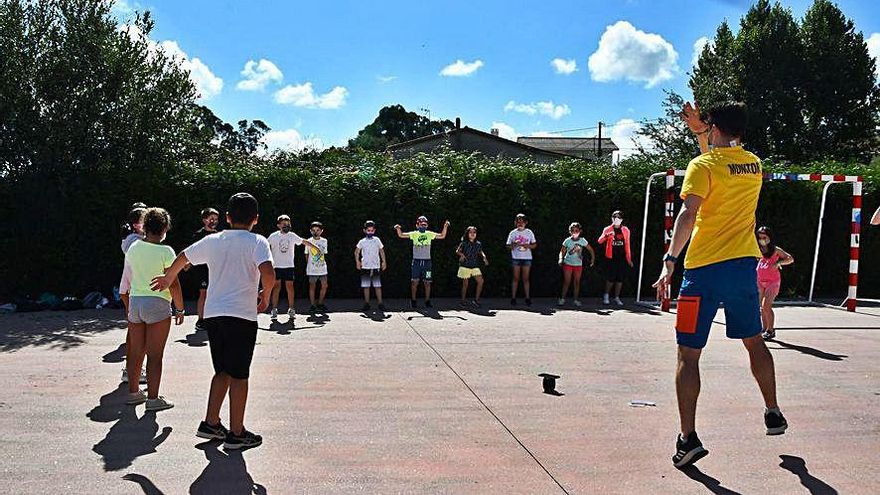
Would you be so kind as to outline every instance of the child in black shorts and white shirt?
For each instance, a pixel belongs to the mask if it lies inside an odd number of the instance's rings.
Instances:
[[[248,193],[237,193],[230,198],[227,210],[228,229],[218,234],[208,236],[185,249],[177,258],[164,276],[153,280],[153,290],[161,290],[167,287],[187,263],[208,266],[209,282],[203,324],[207,331],[215,373],[212,381],[205,420],[200,425],[196,434],[200,438],[225,440],[224,449],[237,449],[253,447],[261,445],[262,437],[246,430],[244,426],[244,416],[247,399],[249,371],[257,336],[257,313],[266,310],[269,302],[268,290],[274,285],[275,278],[269,244],[265,237],[249,232],[258,221],[258,202]],[[226,429],[221,423],[219,414],[227,392],[230,400],[230,430]],[[259,284],[268,289],[265,293],[259,290]]]

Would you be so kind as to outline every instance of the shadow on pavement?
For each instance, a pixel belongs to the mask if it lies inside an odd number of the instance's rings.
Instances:
[[[87,415],[94,422],[114,422],[104,439],[94,445],[92,450],[103,457],[105,471],[115,471],[129,467],[137,457],[157,452],[156,448],[165,441],[172,431],[171,427],[164,427],[160,434],[155,412],[145,413],[141,418],[137,417],[135,406],[126,405],[127,385],[121,384],[117,389],[101,397],[100,404],[91,410]]]
[[[779,465],[784,469],[798,476],[801,484],[813,495],[837,495],[838,491],[823,481],[810,474],[806,466],[805,460],[797,456],[783,455],[779,456],[782,461]]]
[[[774,338],[768,341],[778,345],[781,347],[768,347],[772,350],[795,350],[804,354],[810,355],[821,359],[833,361],[841,361],[849,356],[848,355],[836,354],[826,352],[815,348],[787,343],[783,341]]]
[[[191,484],[189,493],[197,495],[204,494],[216,494],[220,493],[237,495],[242,494],[265,495],[267,492],[265,487],[255,482],[249,473],[241,451],[234,450],[227,452],[223,452],[218,449],[219,442],[210,441],[199,444],[195,446],[204,452],[208,464],[196,480]]]
[[[693,480],[703,484],[711,493],[722,495],[742,495],[740,493],[722,486],[719,480],[700,471],[700,469],[693,465],[681,469],[682,474],[683,473]]]
[[[145,495],[163,495],[162,491],[156,487],[154,483],[147,477],[139,474],[129,473],[122,477],[123,480],[130,481],[138,484]]]
[[[194,329],[192,333],[188,334],[182,339],[175,341],[179,343],[184,343],[191,347],[203,347],[207,345],[208,339],[208,332],[203,329]]]
[[[65,350],[76,347],[85,342],[85,338],[108,331],[125,328],[126,322],[122,310],[104,309],[106,310],[58,311],[47,311],[27,313],[16,313],[3,316],[0,326],[0,352],[10,352],[29,347],[41,347],[45,346]]]
[[[102,356],[102,362],[109,363],[120,363],[125,361],[126,353],[126,343],[120,343],[118,348]]]

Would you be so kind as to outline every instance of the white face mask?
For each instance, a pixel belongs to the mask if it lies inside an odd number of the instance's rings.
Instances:
[[[622,223],[622,219],[620,218],[614,218],[613,217],[612,222],[615,227],[619,227]]]
[[[761,246],[768,246],[770,243],[770,241],[766,239],[763,239],[758,241]]]
[[[579,239],[580,235],[580,233],[578,232],[576,233],[571,233],[571,237],[576,240]]]

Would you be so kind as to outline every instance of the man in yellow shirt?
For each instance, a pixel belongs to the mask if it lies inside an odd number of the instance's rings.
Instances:
[[[740,143],[746,127],[747,115],[744,103],[726,102],[713,106],[702,118],[698,109],[687,103],[681,115],[698,139],[702,154],[688,164],[681,194],[684,204],[676,220],[669,250],[665,256],[662,272],[654,286],[659,296],[666,294],[680,253],[690,239],[690,243],[684,262],[684,278],[678,301],[676,328],[678,348],[676,387],[681,424],[673,462],[678,469],[688,466],[708,454],[695,432],[696,405],[700,389],[699,358],[708,338],[710,327],[720,305],[724,305],[727,337],[742,340],[749,354],[752,372],[762,393],[766,405],[764,417],[767,435],[783,434],[788,425],[777,405],[774,362],[761,337],[761,323],[756,274],[757,258],[761,256],[755,235],[755,213],[763,179],[760,159],[744,150]]]

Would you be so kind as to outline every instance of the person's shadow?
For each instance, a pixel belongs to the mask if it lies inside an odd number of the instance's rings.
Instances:
[[[102,361],[106,363],[120,363],[124,361],[126,356],[126,343],[120,343],[118,348],[102,356]]]
[[[163,495],[163,493],[148,477],[134,473],[129,473],[122,477],[123,480],[130,481],[138,484],[145,495]]]
[[[841,361],[849,356],[848,355],[836,354],[831,353],[810,347],[787,343],[783,341],[773,338],[767,342],[772,342],[780,346],[778,349],[782,350],[786,349],[795,350],[799,352],[825,360],[836,361]],[[770,349],[775,349],[771,347]]]
[[[188,334],[182,339],[176,341],[180,343],[185,343],[191,347],[203,347],[207,345],[208,339],[208,332],[203,329],[195,329],[192,334]]]
[[[838,491],[823,481],[810,474],[806,466],[805,460],[799,457],[787,455],[784,454],[779,456],[782,461],[779,466],[798,476],[801,484],[813,495],[837,495]]]
[[[683,473],[693,480],[702,484],[712,493],[720,495],[741,495],[740,493],[722,486],[721,481],[700,471],[700,469],[694,465],[691,465],[681,469],[682,474]]]
[[[237,450],[222,452],[217,448],[218,442],[208,441],[195,446],[204,452],[208,464],[196,480],[191,484],[189,494],[240,494],[267,495],[266,487],[255,482],[249,473],[241,451]]]
[[[155,453],[157,447],[167,439],[173,428],[165,426],[160,434],[155,412],[147,412],[141,418],[137,417],[135,406],[125,405],[125,385],[121,385],[118,389],[102,397],[100,405],[92,409],[87,415],[91,420],[99,422],[107,422],[116,421],[103,440],[94,445],[92,450],[103,457],[105,471],[115,471],[131,466],[134,460],[140,456]]]

